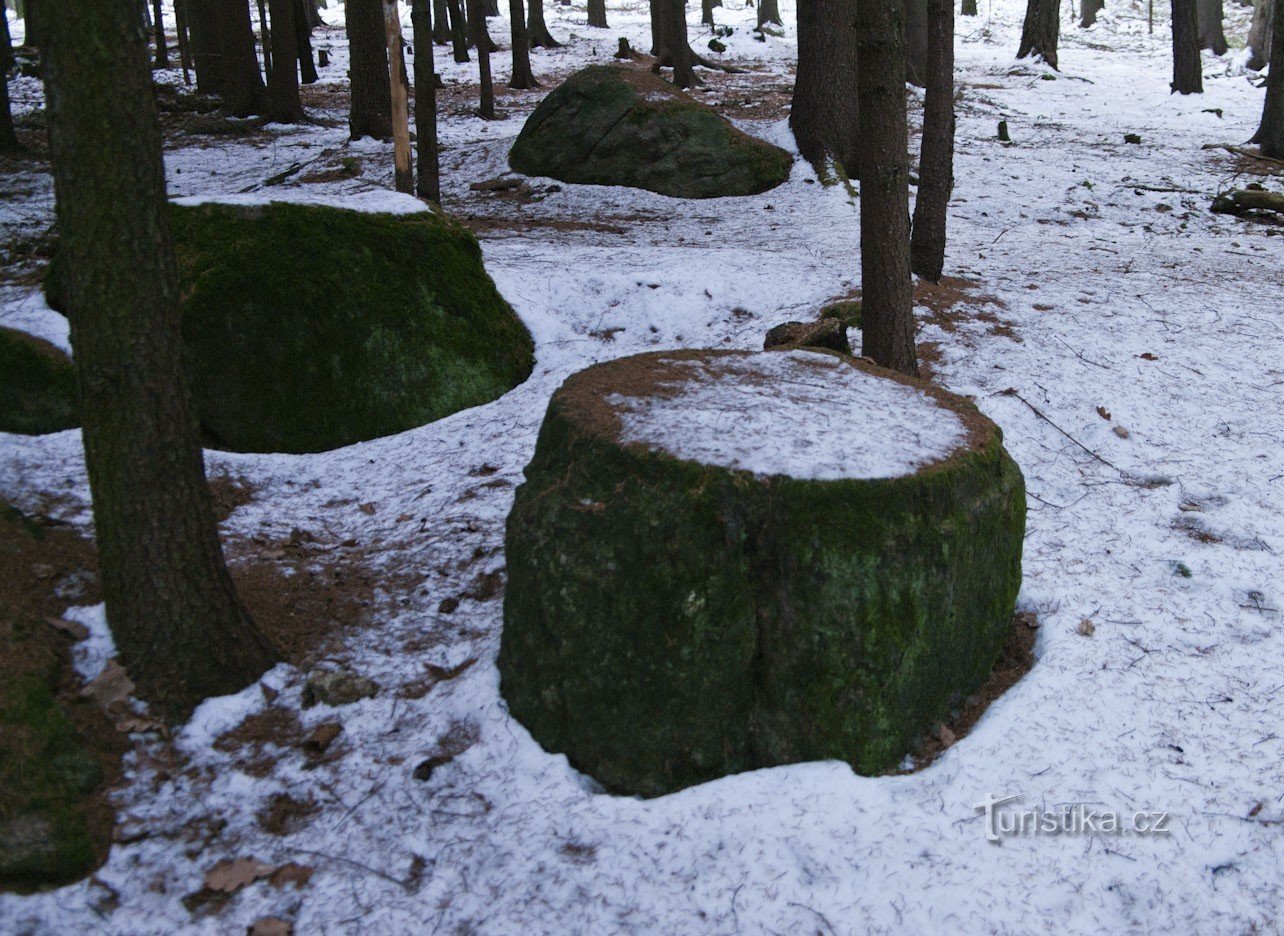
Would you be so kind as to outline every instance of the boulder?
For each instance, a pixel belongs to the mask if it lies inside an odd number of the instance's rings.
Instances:
[[[840,320],[833,318],[823,318],[817,321],[808,323],[791,321],[776,326],[769,330],[764,341],[764,350],[798,348],[805,347],[822,348],[845,354],[851,354],[846,325]]]
[[[926,730],[984,682],[1005,643],[1019,586],[1026,499],[1021,472],[1003,449],[1000,430],[969,402],[928,384],[829,351],[762,352],[701,351],[649,353],[597,365],[570,377],[553,396],[505,531],[508,572],[499,664],[507,707],[545,749],[562,754],[613,792],[654,796],[739,771],[817,759],[841,759],[866,775],[894,768]]]
[[[471,232],[437,212],[369,213],[315,205],[274,203],[171,205],[170,217],[178,268],[186,366],[206,444],[229,451],[313,453],[403,431],[495,399],[524,380],[533,366],[533,339],[486,274],[478,244]],[[56,257],[46,289],[51,305],[64,300]]]
[[[711,109],[648,71],[615,66],[590,66],[570,77],[543,100],[525,124],[508,157],[511,168],[522,174],[550,177],[573,183],[630,186],[680,198],[701,198],[758,194],[783,183],[790,174],[793,159],[783,150],[745,134]]]
[[[13,329],[0,327],[0,432],[42,434],[75,427],[79,424],[78,418],[74,368],[70,358],[60,349],[50,343]]]

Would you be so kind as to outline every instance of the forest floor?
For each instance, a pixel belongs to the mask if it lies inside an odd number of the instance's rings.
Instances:
[[[138,731],[115,802],[118,826],[109,861],[90,879],[45,895],[0,895],[0,931],[237,932],[266,917],[292,922],[296,932],[681,933],[792,932],[1276,932],[1284,912],[1284,602],[1280,553],[1284,548],[1284,226],[1208,213],[1214,193],[1252,181],[1284,190],[1278,170],[1209,145],[1244,142],[1256,128],[1263,94],[1229,57],[1205,59],[1205,94],[1170,96],[1166,20],[1147,35],[1144,7],[1120,3],[1090,32],[1064,25],[1060,72],[1013,58],[1023,4],[996,0],[959,23],[958,153],[945,286],[919,289],[920,340],[936,381],[970,397],[1001,426],[1031,492],[1021,607],[1038,615],[1034,668],[924,771],[866,778],[833,761],[744,773],[651,801],[603,795],[506,714],[495,663],[501,623],[504,522],[550,394],[568,374],[594,362],[654,348],[759,347],[767,329],[851,293],[858,284],[858,202],[843,186],[825,187],[801,161],[786,184],[758,197],[685,202],[634,190],[530,181],[530,191],[471,188],[507,173],[506,150],[542,93],[585,62],[609,61],[619,35],[646,49],[645,5],[608,3],[611,30],[587,30],[579,1],[547,10],[562,47],[533,55],[544,91],[499,93],[500,121],[473,117],[475,75],[441,49],[444,206],[479,232],[488,270],[537,339],[537,365],[529,380],[497,401],[389,438],[309,456],[208,454],[210,473],[238,480],[223,526],[238,567],[280,562],[314,577],[288,611],[325,636],[236,696],[209,700],[173,738]],[[306,199],[346,205],[383,203],[393,175],[388,145],[346,142],[343,33],[319,33],[333,60],[306,98],[318,125],[265,128],[194,111],[183,94],[164,93],[171,195]],[[47,308],[36,284],[52,216],[52,188],[39,150],[40,88],[26,78],[13,86],[34,157],[3,164],[4,269],[0,321],[67,346],[66,323]],[[732,0],[716,16],[734,28],[726,55],[749,71],[709,74],[701,96],[755,134],[794,151],[786,121],[795,7],[786,0],[784,38],[752,39],[753,11]],[[90,510],[78,432],[0,439],[0,499],[85,531]],[[1025,834],[988,842],[978,802],[1021,794],[1007,808],[1167,813],[1166,834]],[[343,666],[376,681],[379,694],[350,706],[303,708],[302,687],[311,668]],[[100,606],[67,611],[92,633],[74,652],[80,673],[92,677],[112,654]],[[1246,12],[1230,3],[1228,34],[1243,37]],[[500,85],[509,73],[503,51],[493,57]],[[693,46],[703,51],[708,32],[692,25]]]

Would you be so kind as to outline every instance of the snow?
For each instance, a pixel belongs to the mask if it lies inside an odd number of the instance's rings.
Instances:
[[[979,284],[948,323],[919,308],[921,340],[940,345],[936,378],[972,398],[1003,430],[1031,494],[1021,604],[1041,620],[1035,667],[969,733],[922,773],[856,777],[845,764],[814,762],[735,776],[648,802],[603,795],[506,714],[495,664],[502,613],[500,600],[467,597],[476,578],[503,569],[503,524],[550,395],[569,374],[589,364],[650,349],[758,348],[768,327],[811,315],[857,283],[858,209],[843,187],[827,188],[801,163],[785,186],[756,197],[685,203],[651,193],[565,184],[527,204],[469,191],[468,184],[506,173],[507,149],[538,96],[587,62],[609,62],[619,35],[647,48],[646,7],[635,0],[609,3],[610,31],[584,27],[585,6],[546,4],[551,30],[570,42],[532,57],[545,91],[508,93],[506,55],[493,56],[501,108],[507,117],[488,124],[471,115],[474,65],[439,53],[445,208],[481,225],[486,265],[537,340],[536,371],[524,385],[481,407],[414,430],[321,455],[207,454],[210,469],[246,476],[256,501],[238,509],[224,527],[231,537],[287,538],[293,527],[371,545],[381,571],[421,570],[424,581],[377,599],[371,626],[354,630],[341,662],[381,683],[376,697],[339,710],[300,709],[303,673],[284,664],[237,696],[210,700],[174,741],[133,759],[116,799],[123,837],[94,878],[50,893],[0,897],[0,932],[242,932],[256,918],[283,915],[300,933],[1275,932],[1284,913],[1284,635],[1279,553],[1284,546],[1284,408],[1280,407],[1284,241],[1265,226],[1206,211],[1214,192],[1249,180],[1230,155],[1202,146],[1248,139],[1261,115],[1262,96],[1231,59],[1205,58],[1206,94],[1171,96],[1164,6],[1152,38],[1143,4],[1122,0],[1089,31],[1066,25],[1059,72],[1013,59],[1023,4],[984,0],[980,17],[959,19],[958,161],[946,269]],[[346,205],[353,194],[393,186],[389,145],[347,146],[343,115],[272,138],[179,142],[166,155],[172,195],[237,193],[297,162],[356,152],[361,177],[308,187]],[[77,433],[0,438],[0,497],[88,528],[87,489]],[[1025,805],[1088,802],[1171,814],[1171,835],[984,838],[986,797],[1023,793]],[[239,770],[209,737],[247,714],[267,709],[264,686],[308,728],[329,717],[343,720],[342,757],[310,768],[296,747],[274,750],[275,763],[262,777]],[[757,76],[711,76],[707,99],[732,101],[789,84],[795,4],[784,0],[785,39],[751,37],[754,10],[734,2],[715,11],[734,28],[727,55],[759,64]],[[181,902],[220,859],[299,861],[318,870],[305,888],[248,887],[221,907],[190,914]],[[14,169],[0,211],[9,238],[47,228],[52,187],[39,171]],[[66,325],[25,285],[0,292],[0,321],[56,336]],[[318,805],[308,824],[272,836],[254,816],[275,794]],[[411,773],[455,725],[469,726],[474,744],[421,782]],[[736,122],[793,151],[784,115],[762,106],[737,111]],[[417,699],[402,692],[427,666],[478,662]],[[19,114],[39,106],[39,86],[28,78],[10,83]],[[1010,388],[1118,470],[1087,455],[1005,389]],[[347,56],[339,33],[320,34],[342,76]],[[1243,36],[1245,13],[1228,3],[1228,36]],[[995,123],[1006,119],[1012,146],[995,140]],[[1133,477],[1166,475],[1172,483],[1144,486]]]
[[[219,204],[242,206],[252,206],[279,203],[311,205],[333,205],[337,203],[333,195],[323,192],[282,190],[271,194],[239,193],[210,193],[173,199],[174,203],[182,205]],[[431,205],[411,195],[378,189],[350,194],[343,199],[340,206],[348,209],[370,213],[409,214],[432,212]]]
[[[928,464],[946,459],[966,438],[961,418],[919,389],[854,368],[840,359],[812,352],[790,351],[667,363],[674,389],[641,398],[612,393],[606,399],[623,424],[619,440],[661,450],[681,459],[761,474],[816,480],[893,478],[907,475]]]

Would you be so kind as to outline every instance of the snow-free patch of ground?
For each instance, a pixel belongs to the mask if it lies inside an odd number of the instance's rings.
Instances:
[[[506,714],[496,664],[502,600],[489,583],[503,567],[503,524],[550,394],[567,375],[593,362],[650,349],[760,346],[767,327],[813,314],[858,283],[858,207],[843,187],[825,188],[802,162],[784,186],[756,197],[686,203],[646,192],[535,181],[528,200],[470,191],[468,185],[506,173],[505,151],[542,92],[500,93],[505,119],[487,124],[471,116],[473,71],[441,50],[445,205],[480,230],[488,269],[536,337],[538,360],[530,380],[496,401],[406,433],[315,456],[209,454],[210,468],[250,479],[257,494],[226,523],[230,536],[284,538],[297,528],[330,543],[357,539],[391,574],[417,570],[420,584],[382,595],[372,625],[350,635],[338,660],[381,684],[378,696],[339,709],[299,707],[303,674],[283,664],[237,696],[207,701],[173,743],[144,745],[118,798],[120,842],[94,878],[45,895],[0,897],[4,932],[236,933],[263,916],[290,919],[299,933],[1169,932],[1275,933],[1284,907],[1284,639],[1281,629],[1284,463],[1284,242],[1269,226],[1208,214],[1213,192],[1248,181],[1237,158],[1202,145],[1246,140],[1256,127],[1263,96],[1232,60],[1205,58],[1205,95],[1170,96],[1166,20],[1148,37],[1142,4],[1116,4],[1092,31],[1064,25],[1060,72],[1012,59],[1023,6],[1015,0],[984,0],[979,18],[959,18],[958,162],[946,268],[990,298],[962,302],[947,319],[924,307],[920,339],[937,344],[935,377],[999,423],[1031,493],[1021,604],[1041,620],[1035,668],[924,772],[866,778],[833,761],[757,771],[648,801],[603,795]],[[263,190],[264,180],[296,163],[330,167],[346,156],[361,162],[355,177],[282,183],[345,198],[392,184],[388,146],[346,144],[342,109],[329,110],[337,125],[174,143],[166,157],[174,196]],[[784,1],[785,38],[752,39],[753,11],[732,0],[715,15],[735,27],[727,56],[761,63],[755,75],[712,76],[705,96],[754,134],[792,148],[785,116],[795,5]],[[78,433],[0,439],[0,497],[86,524],[87,492]],[[646,49],[645,5],[609,3],[610,30],[587,29],[583,4],[546,6],[562,48],[533,55],[545,87],[586,62],[608,61],[620,34]],[[1087,831],[988,838],[979,802],[1015,794],[1003,813],[1085,802],[1092,811],[1166,813],[1165,835]],[[250,770],[242,749],[210,746],[247,716],[267,713],[344,726],[326,760],[268,743]],[[219,860],[249,858],[316,868],[303,887],[256,882],[225,901],[184,904]],[[15,172],[1,216],[16,231],[48,226],[53,197],[45,174]],[[0,321],[57,337],[66,328],[30,287],[5,290]],[[281,795],[315,807],[305,822],[272,835],[257,818]],[[344,74],[342,34],[317,36],[336,55],[327,82]],[[20,114],[38,106],[38,86],[14,82]],[[1011,146],[994,139],[997,120],[1009,122]]]

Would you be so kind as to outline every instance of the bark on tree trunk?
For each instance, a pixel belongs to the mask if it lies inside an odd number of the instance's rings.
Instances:
[[[954,67],[954,29],[952,0],[928,0],[929,36],[927,67],[927,79],[919,173],[919,183],[913,218],[910,251],[912,272],[933,282],[939,282],[942,273],[947,235],[948,204],[953,189],[953,155],[955,128],[953,71]]]
[[[545,22],[543,0],[529,0],[527,24],[530,44],[531,48],[553,48],[558,47],[562,44],[553,38]]]
[[[1260,144],[1262,155],[1277,158],[1284,157],[1284,0],[1274,0],[1274,30],[1271,52],[1271,62],[1266,85],[1266,93],[1262,120],[1258,130],[1251,142]]]
[[[1095,25],[1099,13],[1104,7],[1104,0],[1080,0],[1080,28],[1089,28]]]
[[[783,26],[783,21],[779,11],[778,0],[760,0],[757,9],[757,25],[760,30],[768,24],[773,24],[779,26]]]
[[[446,0],[449,18],[453,58],[456,63],[469,62],[467,26],[460,0]]]
[[[276,63],[269,76],[265,114],[269,121],[280,123],[301,123],[305,117],[299,94],[299,81],[295,65],[298,55],[294,0],[270,0],[272,58]]]
[[[265,91],[256,51],[248,0],[218,0],[217,9],[218,49],[221,59],[219,67],[220,77],[220,92],[225,110],[233,116],[242,117],[258,114],[262,109]]]
[[[903,0],[904,8],[906,76],[907,82],[918,87],[925,87],[927,82],[928,34],[929,29],[928,14],[928,0]]]
[[[588,0],[587,8],[588,20],[587,25],[596,28],[608,28],[605,0]]]
[[[433,44],[434,29],[432,0],[411,0],[411,15],[415,54],[414,60],[415,112],[417,146],[416,195],[440,203],[441,199],[437,124],[436,77],[434,69]]]
[[[350,137],[354,140],[367,136],[383,140],[391,139],[391,92],[384,22],[381,0],[349,0],[345,5],[345,20],[350,52]]]
[[[490,51],[492,44],[488,33],[482,0],[468,0],[468,17],[472,41],[478,55],[480,94],[478,114],[484,119],[494,119],[495,115],[493,82],[490,65]]]
[[[1226,53],[1228,46],[1223,30],[1224,10],[1223,0],[1196,0],[1199,45],[1201,49],[1207,49],[1219,56]]]
[[[1259,71],[1265,69],[1271,60],[1273,29],[1275,4],[1273,0],[1255,0],[1253,16],[1247,41],[1250,52],[1247,67]]]
[[[22,147],[17,137],[13,121],[8,84],[8,74],[13,62],[12,42],[6,14],[0,4],[0,60],[0,152],[18,152]]]
[[[1196,6],[1195,0],[1171,0],[1172,22],[1173,70],[1172,92],[1181,94],[1202,93],[1202,64],[1199,45]]]
[[[183,719],[201,698],[237,691],[273,664],[276,654],[239,602],[221,553],[192,407],[181,367],[182,347],[175,262],[169,234],[160,135],[142,25],[131,0],[97,0],[76,5],[76,15],[56,16],[41,24],[60,250],[65,261],[68,315],[78,377],[85,457],[92,492],[102,590],[113,638],[139,695],[169,720]]]
[[[447,8],[446,0],[431,0],[431,16],[433,24],[432,42],[437,45],[448,45],[450,40],[449,14]],[[412,20],[414,7],[412,5]],[[418,35],[415,42],[419,41]]]
[[[1017,57],[1039,56],[1053,69],[1058,69],[1059,11],[1060,0],[1028,0],[1026,13]]]
[[[152,0],[153,6],[153,25],[155,53],[154,62],[154,68],[169,68],[168,51],[164,25],[162,0]]]
[[[396,191],[407,194],[413,194],[414,184],[408,122],[407,77],[405,71],[400,15],[398,0],[382,0],[386,42],[390,72],[390,103],[392,130],[394,146],[394,186]]]
[[[901,0],[858,0],[858,38],[861,266],[862,286],[862,353],[882,366],[917,376],[909,253],[908,167],[908,137],[904,72],[903,19]]]
[[[801,153],[823,178],[828,171],[827,162],[832,159],[850,179],[859,175],[857,43],[857,0],[798,0],[798,49],[797,72],[790,114],[790,124]]]
[[[308,22],[307,11],[310,4],[305,0],[293,0],[293,16],[295,28],[297,55],[301,76],[302,84],[316,83],[319,79],[314,59],[311,41],[311,27]]]
[[[525,12],[522,0],[509,0],[511,28],[512,73],[508,87],[515,89],[532,89],[539,86],[533,75],[530,58],[529,40],[525,23]]]

